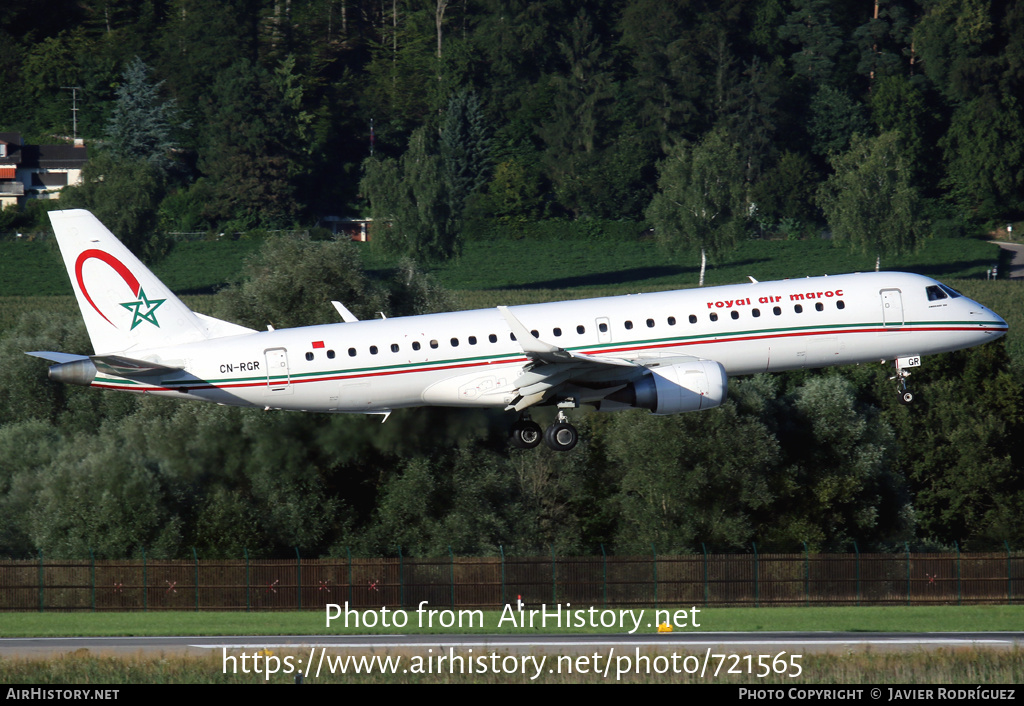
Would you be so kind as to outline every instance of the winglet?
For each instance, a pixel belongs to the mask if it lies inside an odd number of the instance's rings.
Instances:
[[[567,362],[572,359],[572,355],[563,349],[543,341],[531,333],[510,311],[505,305],[496,307],[508,324],[520,346],[529,357],[549,362]]]
[[[601,356],[597,356],[572,352],[548,343],[533,335],[510,311],[507,306],[497,306],[498,311],[502,314],[523,350],[529,358],[547,363],[564,363],[577,362],[592,363],[625,367],[637,367],[639,364],[631,360]]]
[[[339,301],[332,300],[331,303],[337,311],[345,323],[349,323],[358,321],[357,317]]]

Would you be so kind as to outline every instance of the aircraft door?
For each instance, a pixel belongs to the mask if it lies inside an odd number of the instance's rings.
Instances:
[[[277,394],[287,394],[291,392],[290,373],[286,349],[282,348],[265,349],[265,355],[267,370],[267,392]]]
[[[611,331],[610,322],[607,317],[600,317],[596,319],[595,323],[598,334],[598,339],[599,343],[611,343]]]
[[[902,326],[904,323],[904,314],[901,294],[901,290],[897,289],[880,290],[884,326]]]

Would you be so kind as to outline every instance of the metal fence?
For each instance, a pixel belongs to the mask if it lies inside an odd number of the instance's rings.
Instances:
[[[1024,587],[1024,555],[1013,553],[907,553],[892,554],[720,554],[571,557],[567,556],[307,559],[297,556],[293,559],[189,560],[32,560],[0,561],[0,611],[298,610],[321,609],[330,602],[360,609],[417,607],[422,600],[435,607],[496,608],[520,600],[529,605],[570,603],[574,606],[708,606],[1013,604]]]

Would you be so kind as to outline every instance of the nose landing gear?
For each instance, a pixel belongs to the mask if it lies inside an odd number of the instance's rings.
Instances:
[[[893,380],[898,380],[897,391],[899,404],[908,405],[912,404],[915,398],[915,394],[908,388],[906,380],[911,374],[908,370],[900,366],[899,361],[896,361],[896,374],[888,379]]]

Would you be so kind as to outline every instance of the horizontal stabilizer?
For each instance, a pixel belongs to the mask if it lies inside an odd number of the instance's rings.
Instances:
[[[180,372],[182,368],[165,366],[150,362],[121,356],[107,355],[103,356],[92,356],[91,359],[98,371],[106,374],[129,378],[144,376],[158,375],[176,372]]]
[[[90,356],[60,352],[38,351],[33,352],[26,352],[27,355],[33,356],[61,364],[71,362],[88,359]]]

